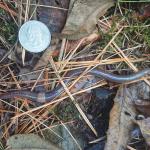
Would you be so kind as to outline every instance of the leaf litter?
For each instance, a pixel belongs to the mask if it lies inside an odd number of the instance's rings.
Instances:
[[[1,78],[0,82],[1,92],[7,92],[15,90],[25,90],[44,91],[51,90],[61,83],[64,87],[66,91],[54,99],[54,101],[41,105],[36,104],[31,102],[27,99],[16,98],[7,100],[1,100],[0,104],[1,130],[0,130],[2,146],[4,148],[7,141],[17,134],[27,134],[32,133],[37,134],[44,138],[48,138],[54,144],[64,149],[106,149],[141,149],[148,149],[149,145],[149,118],[148,114],[149,102],[149,75],[143,78],[126,84],[125,86],[104,81],[91,76],[88,76],[84,73],[77,78],[72,78],[72,84],[68,86],[64,84],[63,80],[70,77],[67,72],[82,68],[86,70],[96,66],[104,70],[115,73],[125,75],[149,67],[150,40],[149,35],[149,7],[149,3],[141,3],[142,5],[137,4],[117,2],[111,9],[112,3],[105,9],[111,8],[97,17],[96,2],[75,0],[71,1],[69,7],[69,1],[53,0],[52,2],[45,0],[37,2],[36,1],[30,2],[29,0],[17,1],[4,1],[0,2],[1,35],[0,34],[1,64]],[[25,21],[32,19],[38,19],[46,24],[54,30],[53,39],[50,47],[44,52],[35,57],[35,54],[28,54],[25,50],[23,55],[19,43],[16,41],[17,33],[16,29]],[[82,18],[84,23],[79,22],[72,18],[73,14],[78,20],[77,10],[83,8],[88,8],[92,3],[95,12],[88,11],[89,18],[82,14],[84,18]],[[68,27],[73,21],[78,24],[76,28]],[[68,37],[76,33],[81,33],[73,39]],[[131,136],[133,132],[137,132],[139,138]],[[107,1],[98,4],[105,3],[107,6]],[[16,56],[16,50],[19,55]],[[69,10],[69,14],[65,13]],[[22,56],[24,61],[22,63]]]

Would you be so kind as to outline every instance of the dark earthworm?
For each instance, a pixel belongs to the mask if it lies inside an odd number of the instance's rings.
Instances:
[[[53,90],[48,92],[39,92],[39,93],[28,91],[14,91],[7,93],[2,94],[0,95],[0,99],[5,99],[17,97],[24,98],[26,98],[32,101],[42,103],[48,102],[54,99],[55,97],[60,95],[64,90],[64,89],[61,85]],[[150,74],[150,69],[146,69],[130,75],[116,75],[102,71],[103,70],[92,69],[94,70],[91,70],[87,73],[89,74],[106,79],[106,80],[117,83],[123,83],[136,80],[146,75]],[[74,76],[80,75],[84,71],[81,69],[74,72],[70,75],[70,78]],[[70,80],[71,79],[68,79],[64,82],[67,84]]]
[[[145,75],[149,75],[150,73],[150,69],[148,68],[146,69],[145,69],[136,73],[135,73],[128,75],[116,75],[109,73],[99,70],[95,69],[91,70],[89,73],[94,75],[98,77],[101,77],[109,81],[111,81],[117,83],[123,83],[133,81],[145,76]]]

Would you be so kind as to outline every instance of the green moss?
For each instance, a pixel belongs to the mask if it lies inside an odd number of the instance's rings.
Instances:
[[[145,28],[142,35],[143,38],[145,43],[150,47],[150,26],[149,28]]]
[[[3,144],[0,142],[0,150],[4,150]]]
[[[11,20],[9,15],[8,17],[7,11],[6,13],[3,9],[0,9],[0,36],[1,36],[10,44],[14,44],[17,38],[17,31],[18,29],[16,25],[12,19]]]
[[[130,5],[129,8],[128,8],[123,7],[123,15],[116,14],[118,15],[113,17],[111,27],[107,33],[103,33],[100,29],[99,34],[100,34],[102,38],[99,43],[102,49],[104,48],[113,37],[120,28],[120,25],[118,28],[118,24],[121,25],[121,24],[125,26],[127,25],[129,27],[125,27],[115,39],[115,43],[121,48],[125,48],[123,47],[123,43],[126,43],[127,48],[135,46],[137,43],[142,44],[144,44],[150,47],[150,27],[148,26],[150,23],[150,19],[142,20],[138,19],[138,17],[133,15],[136,13],[134,9],[130,9],[130,7],[133,7],[133,5]],[[110,49],[109,47],[108,51],[112,51],[111,47]]]
[[[75,107],[75,106],[72,102],[66,101],[62,104],[61,104],[55,108],[54,112],[60,119],[64,121],[68,121],[72,120],[80,118],[79,117],[79,113]]]

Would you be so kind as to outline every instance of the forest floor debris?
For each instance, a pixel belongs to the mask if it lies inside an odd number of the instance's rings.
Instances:
[[[0,59],[1,64],[0,69],[0,89],[1,93],[17,90],[47,91],[54,89],[60,82],[64,87],[67,92],[60,95],[52,101],[42,105],[38,105],[26,99],[17,98],[5,100],[0,99],[0,129],[1,143],[0,148],[6,149],[6,142],[12,135],[19,134],[28,134],[32,133],[37,134],[44,138],[51,136],[51,141],[55,144],[70,150],[77,149],[94,150],[97,148],[106,150],[111,148],[116,150],[122,147],[130,149],[147,149],[149,145],[149,135],[147,131],[149,131],[149,102],[150,98],[147,93],[150,84],[148,76],[132,82],[126,83],[125,87],[119,84],[108,82],[102,79],[98,79],[92,76],[87,76],[86,71],[96,66],[97,67],[112,73],[127,75],[133,72],[146,68],[150,68],[150,61],[149,57],[150,51],[150,3],[132,3],[116,2],[114,7],[110,8],[110,4],[106,9],[109,9],[105,14],[101,15],[97,19],[97,24],[93,24],[89,18],[84,23],[83,29],[87,31],[89,36],[76,40],[72,41],[64,37],[59,40],[55,35],[52,40],[51,47],[49,47],[45,53],[41,53],[34,57],[34,54],[29,54],[19,46],[17,39],[17,33],[20,26],[26,21],[30,19],[37,19],[47,24],[60,34],[65,24],[67,17],[66,13],[69,8],[69,1],[65,1],[57,0],[50,2],[46,0],[32,3],[28,0],[18,1],[10,0],[0,2]],[[85,72],[77,77],[72,77],[72,82],[68,87],[63,81],[68,78],[67,73],[74,70],[84,68]],[[97,32],[91,35],[91,31],[95,30],[96,26]],[[79,24],[76,32],[82,30]],[[116,93],[122,93],[118,96],[114,99]],[[91,22],[92,29],[88,30]],[[79,4],[80,0],[76,0],[76,4]],[[75,10],[74,4],[72,15]],[[51,15],[45,14],[50,11]],[[63,13],[64,18],[60,17]],[[84,7],[81,4],[79,8]],[[71,142],[67,145],[67,141]],[[130,129],[132,134],[129,134]],[[112,143],[114,141],[119,141]]]

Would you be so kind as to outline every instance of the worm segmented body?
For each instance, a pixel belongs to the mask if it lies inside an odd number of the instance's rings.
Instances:
[[[0,99],[5,99],[17,97],[24,98],[26,98],[34,102],[36,102],[43,103],[48,102],[52,100],[56,97],[60,95],[64,90],[65,89],[61,86],[58,86],[58,87],[51,91],[47,92],[39,92],[39,93],[28,91],[14,91],[7,93],[2,94],[0,95]],[[150,69],[146,69],[130,75],[117,75],[105,72],[101,70],[95,69],[91,70],[87,73],[101,78],[104,78],[106,80],[117,83],[123,83],[136,80],[146,75],[149,75],[150,73]],[[85,70],[80,69],[75,72],[71,73],[70,78],[74,76],[80,75]],[[71,79],[68,79],[64,82],[67,84],[70,80]]]

